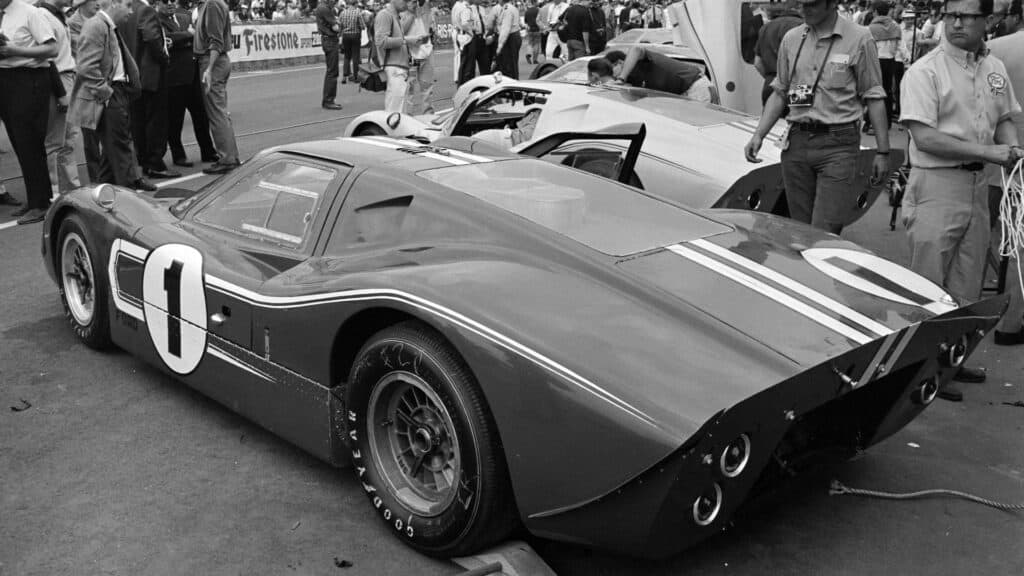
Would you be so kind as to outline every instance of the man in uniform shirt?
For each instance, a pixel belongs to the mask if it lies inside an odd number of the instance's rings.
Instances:
[[[481,0],[469,0],[469,4],[459,12],[459,20],[457,25],[463,39],[460,43],[462,46],[458,81],[460,85],[474,78],[478,73],[482,74],[490,71],[487,65],[487,56],[485,52],[489,49],[484,40],[484,16],[479,4]]]
[[[1009,166],[1023,155],[1011,117],[1020,111],[1003,63],[989,54],[984,42],[986,19],[992,12],[993,0],[948,0],[943,7],[944,36],[939,46],[916,62],[904,76],[901,99],[902,117],[912,136],[909,153],[912,168],[902,207],[911,247],[911,269],[943,287],[962,305],[980,298],[990,234],[986,162]],[[968,382],[984,382],[984,371],[962,367],[955,379]],[[959,402],[963,394],[952,384],[938,392],[942,398]]]
[[[42,221],[50,202],[51,190],[47,166],[45,145],[51,89],[49,73],[49,59],[56,57],[58,52],[55,35],[38,9],[22,0],[0,0],[0,120],[5,126],[19,163],[25,183],[27,202],[12,215],[19,217],[19,225]],[[5,193],[0,198],[0,203],[17,204],[10,195]]]
[[[41,0],[37,5],[52,28],[57,42],[58,54],[54,61],[62,83],[65,95],[59,98],[54,94],[50,100],[48,127],[46,142],[47,161],[52,194],[56,196],[63,191],[68,191],[81,186],[74,154],[74,147],[78,132],[74,125],[66,121],[68,106],[75,79],[75,61],[72,55],[71,41],[65,19],[64,10],[69,4],[70,0]]]
[[[838,16],[836,0],[800,0],[805,25],[790,29],[780,45],[776,79],[758,127],[744,150],[748,162],[761,162],[757,156],[765,135],[776,125],[788,102],[790,129],[783,142],[782,171],[789,212],[793,219],[839,234],[851,211],[856,208],[859,191],[854,189],[860,152],[860,132],[858,124],[866,106],[872,122],[880,127],[887,124],[880,66],[874,40],[867,29]],[[878,130],[876,134],[877,150],[873,163],[872,183],[881,183],[889,174],[889,149],[888,130]]]
[[[502,0],[498,17],[498,31],[496,53],[495,70],[500,72],[504,75],[517,80],[519,76],[518,62],[522,42],[519,12],[512,0]]]
[[[1004,63],[1012,88],[1020,106],[1024,109],[1024,36],[1024,17],[1021,0],[1012,0],[1006,8],[1006,15],[1003,21],[1004,35],[988,42],[989,53]],[[1024,306],[1016,268],[1020,265],[1018,259],[1010,258],[1007,274],[1007,290],[1010,294],[1010,305],[994,331],[994,342],[998,345],[1016,345],[1024,343],[1024,327],[1022,321]],[[993,227],[998,229],[999,206],[1002,193],[1002,174],[999,166],[990,165],[989,191],[990,213],[995,219],[992,223]],[[1011,115],[1017,130],[1018,143],[1024,143],[1024,113],[1017,112]]]
[[[457,0],[452,6],[450,12],[450,19],[452,27],[453,55],[453,81],[460,84],[461,55],[471,37],[463,32],[460,26],[462,19],[461,13],[470,5],[466,0]]]

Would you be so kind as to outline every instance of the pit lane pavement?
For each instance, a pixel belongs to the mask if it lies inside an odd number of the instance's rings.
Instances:
[[[0,229],[0,528],[0,574],[457,574],[455,565],[426,558],[404,547],[376,518],[350,470],[334,470],[122,352],[97,353],[77,343],[63,318],[57,294],[39,259],[38,225]],[[1024,500],[1024,410],[1002,404],[1024,400],[1024,356],[1018,348],[995,348],[988,337],[971,360],[990,369],[987,384],[965,385],[966,401],[960,405],[939,401],[908,427],[855,461],[803,478],[745,514],[732,529],[675,558],[656,563],[617,558],[573,546],[530,540],[546,561],[561,575],[588,574],[1024,574],[1024,518],[957,500],[932,500],[897,503],[827,495],[828,478],[836,477],[851,486],[901,491],[940,487],[960,489],[1011,503]],[[270,145],[339,135],[350,117],[380,106],[381,94],[356,94],[353,85],[342,86],[338,97],[346,109],[328,113],[317,106],[322,70],[316,67],[236,76],[230,85],[231,106],[243,158]],[[885,196],[844,236],[899,262],[907,262],[902,231],[889,232]],[[210,177],[194,176],[171,185],[198,189]],[[11,152],[0,157],[1,173],[7,176],[14,160]],[[439,78],[450,77],[450,57],[439,58]],[[442,80],[434,97],[450,97],[452,85]],[[334,558],[354,564],[346,571],[335,566]],[[0,222],[9,220],[7,207],[0,208]],[[20,197],[19,180],[7,184]]]

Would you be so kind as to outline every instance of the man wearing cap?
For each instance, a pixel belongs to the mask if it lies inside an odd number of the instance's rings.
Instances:
[[[902,119],[912,135],[909,152],[912,168],[902,207],[911,247],[911,269],[945,288],[961,305],[980,298],[990,234],[988,185],[985,162],[1009,166],[1023,156],[1011,116],[1020,111],[1003,62],[991,55],[985,45],[986,19],[993,11],[993,0],[947,0],[943,8],[944,36],[939,46],[917,61],[904,76],[901,99]],[[986,376],[982,370],[962,367],[954,379],[964,382],[983,382]],[[941,398],[960,401],[963,393],[952,383],[938,392]]]
[[[1004,63],[1010,83],[1020,106],[1024,109],[1024,36],[1024,17],[1021,0],[1002,0],[1002,10],[1005,15],[1002,21],[1004,35],[988,42],[990,54],[1000,59]],[[1022,322],[1024,306],[1016,268],[1020,264],[1016,259],[1010,258],[1007,276],[1007,289],[1010,295],[1010,305],[994,331],[994,342],[998,345],[1015,345],[1024,344],[1024,326]],[[989,191],[990,213],[993,218],[993,227],[998,227],[999,206],[1002,194],[1002,172],[999,166],[990,165]],[[1024,142],[1024,113],[1018,112],[1012,116],[1017,131],[1018,143]]]
[[[774,127],[788,103],[789,133],[782,143],[782,171],[788,208],[792,218],[838,234],[856,204],[859,191],[855,189],[860,143],[859,121],[866,106],[873,125],[887,126],[880,66],[874,41],[869,30],[837,16],[838,0],[799,0],[805,23],[787,32],[780,46],[776,78],[772,84],[774,91],[767,101],[759,126],[744,151],[748,162],[761,162],[757,156],[765,135]],[[878,130],[875,136],[878,150],[873,161],[872,182],[878,184],[889,175],[889,147],[888,130]]]
[[[6,129],[19,163],[25,184],[27,200],[24,206],[13,213],[19,224],[29,224],[42,220],[50,203],[51,191],[46,159],[45,141],[47,132],[49,104],[52,92],[49,73],[49,59],[57,56],[58,48],[53,31],[37,8],[21,0],[0,0],[0,119]],[[9,194],[0,194],[0,204],[19,204]]]

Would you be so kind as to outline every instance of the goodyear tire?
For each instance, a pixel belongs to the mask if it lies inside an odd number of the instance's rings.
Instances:
[[[65,315],[79,339],[88,346],[95,349],[107,348],[110,344],[110,333],[108,309],[108,289],[103,267],[96,257],[96,252],[91,246],[85,227],[78,216],[72,215],[62,221],[59,229],[56,253],[56,269],[58,276],[58,286]]]
[[[379,126],[371,123],[361,125],[356,131],[354,135],[358,137],[367,136],[386,136],[387,132]]]
[[[362,347],[354,363],[345,395],[348,434],[354,466],[363,488],[381,520],[405,542],[423,553],[438,557],[464,556],[504,539],[514,526],[514,508],[506,466],[493,420],[475,380],[465,364],[440,335],[419,323],[406,322],[378,332]]]

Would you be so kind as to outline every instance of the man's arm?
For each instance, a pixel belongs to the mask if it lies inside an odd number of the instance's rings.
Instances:
[[[510,33],[513,22],[513,9],[509,8],[503,11],[501,19],[498,26],[498,42],[496,50],[498,53],[502,52]]]
[[[628,78],[639,62],[647,59],[648,55],[647,50],[641,46],[633,46],[627,55],[620,73],[620,79],[624,81]]]
[[[778,90],[773,90],[766,103],[760,120],[757,129],[745,148],[745,156],[748,162],[757,163],[763,162],[757,156],[763,144],[763,138],[772,128],[781,117],[786,105],[781,92]]]
[[[908,127],[918,149],[932,155],[960,162],[990,162],[996,164],[1005,165],[1013,159],[1013,153],[1009,144],[1002,142],[1004,138],[1009,142],[1016,143],[1016,135],[1011,122],[1003,121],[997,126],[996,135],[998,144],[988,145],[965,141],[957,137],[942,132],[935,128],[917,121],[907,121]]]
[[[871,183],[877,185],[886,179],[889,174],[889,153],[890,149],[887,113],[885,99],[873,98],[866,101],[867,111],[872,124],[875,128],[875,134],[877,149],[873,162]]]
[[[27,26],[32,37],[37,45],[29,47],[20,47],[14,46],[9,43],[0,48],[0,58],[16,56],[39,59],[53,59],[58,55],[58,48],[53,30],[41,13],[36,13],[34,9],[28,19]]]
[[[77,64],[76,69],[78,80],[93,96],[98,102],[106,102],[111,96],[113,91],[102,71],[101,63],[104,52],[104,43],[98,32],[97,27],[87,22],[84,26],[79,40]]]

